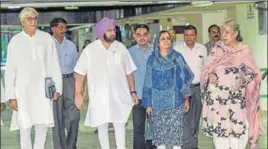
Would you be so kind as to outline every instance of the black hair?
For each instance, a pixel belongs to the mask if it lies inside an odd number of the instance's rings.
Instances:
[[[214,24],[210,26],[209,25],[208,32],[209,34],[211,29],[211,28],[216,27],[217,27],[217,28],[220,32],[220,27],[218,25]]]
[[[244,41],[243,40],[243,38],[242,38],[240,30],[238,29],[237,31],[238,33],[236,37],[236,40],[240,42]]]
[[[195,26],[191,25],[187,25],[186,27],[185,25],[184,31],[189,30],[194,30],[197,35],[197,30]]]
[[[57,25],[60,23],[68,24],[67,23],[67,22],[64,18],[58,17],[57,18],[53,18],[50,24],[51,29],[53,27],[59,26]]]
[[[134,30],[136,33],[137,29],[141,28],[145,28],[149,33],[149,29],[148,25],[144,24],[138,24],[135,28]]]

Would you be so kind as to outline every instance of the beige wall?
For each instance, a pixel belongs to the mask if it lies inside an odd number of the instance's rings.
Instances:
[[[169,22],[168,23],[167,18],[161,18],[160,20],[159,18],[159,23],[162,27],[162,30],[168,30]],[[161,29],[161,28],[160,27],[160,29]]]
[[[209,26],[213,25],[211,24],[216,24],[220,26],[221,26],[222,22],[224,22],[224,21],[226,17],[226,11],[224,10],[220,10],[222,11],[214,12],[206,13],[202,13],[202,21],[203,27],[202,32],[203,34],[201,43],[205,44],[205,43],[209,41],[208,30]]]
[[[162,26],[162,30],[168,30],[166,29],[171,28],[175,25],[186,25],[186,23],[190,23],[190,24],[195,26],[196,27],[198,32],[197,37],[197,41],[202,43],[202,34],[203,36],[202,29],[202,14],[200,13],[196,14],[192,14],[180,15],[171,17],[169,18],[175,18],[175,19],[172,19],[171,23],[168,22],[166,18],[164,19],[159,19],[160,26],[161,24]],[[182,37],[182,35],[178,35],[178,40],[183,40]],[[176,17],[177,19],[182,17],[183,21],[177,20],[176,22]]]
[[[241,4],[236,6],[236,17],[238,22],[240,26],[242,36],[244,39],[243,43],[247,44],[252,50],[257,63],[260,68],[266,68],[267,70],[267,34],[265,35],[259,35],[258,26],[258,15],[257,10],[254,9],[254,18],[247,18],[247,4]],[[265,81],[262,81],[261,91],[261,95],[267,95],[267,80],[263,80]],[[262,109],[266,110],[267,112],[267,97],[262,97],[264,98],[261,98],[262,105]]]
[[[197,41],[201,43],[202,43],[202,35],[203,37],[202,28],[202,15],[201,13],[199,14],[194,14],[184,15],[184,16],[188,23],[190,23],[190,24],[195,26],[197,29],[198,34],[197,35]]]
[[[232,7],[234,8],[230,8],[226,9],[226,16],[229,18],[235,18],[236,20],[236,7]]]

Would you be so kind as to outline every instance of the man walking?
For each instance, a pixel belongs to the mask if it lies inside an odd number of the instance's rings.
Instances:
[[[74,99],[75,85],[74,75],[73,71],[77,61],[77,52],[75,44],[69,40],[65,38],[65,35],[67,27],[67,21],[62,18],[53,18],[50,24],[53,33],[52,37],[56,45],[62,75],[63,87],[62,95],[58,101],[53,102],[55,126],[53,129],[53,137],[54,149],[77,149],[76,145],[77,139],[78,131],[80,116],[80,112],[77,108],[74,103]],[[65,136],[65,129],[67,133]]]
[[[46,97],[45,84],[47,78],[51,78],[55,83],[56,92],[54,93],[53,100],[57,100],[62,91],[62,81],[58,58],[55,44],[51,36],[47,33],[37,29],[37,24],[38,14],[36,10],[32,8],[25,8],[20,12],[19,16],[23,29],[20,33],[16,34],[10,41],[8,45],[8,52],[7,57],[5,79],[6,99],[9,100],[10,106],[13,110],[11,125],[11,131],[20,129],[20,145],[21,149],[44,149],[47,131],[49,127],[54,127],[53,111],[52,106],[52,100]],[[31,129],[33,125],[35,128],[35,135],[34,144],[32,148],[31,133]]]
[[[79,59],[75,68],[76,75],[75,90],[75,103],[79,110],[83,104],[82,89],[82,85],[85,75],[87,75],[89,98],[88,110],[86,115],[85,124],[86,126],[97,127],[98,131],[98,136],[101,147],[101,149],[110,149],[108,134],[108,123],[112,123],[115,131],[115,137],[117,149],[126,149],[125,138],[125,125],[128,119],[133,106],[133,104],[138,104],[138,99],[135,91],[133,72],[137,69],[128,51],[124,45],[118,41],[115,40],[115,28],[116,24],[114,19],[105,18],[96,24],[96,35],[98,39],[88,45],[83,51]]]
[[[145,129],[146,111],[144,107],[142,107],[142,99],[143,85],[145,77],[146,69],[146,65],[148,57],[150,56],[153,50],[153,47],[149,42],[150,39],[149,28],[146,24],[141,24],[136,26],[134,35],[135,41],[136,39],[137,44],[129,49],[130,54],[134,62],[137,67],[137,70],[132,74],[134,74],[135,86],[137,90],[137,95],[139,99],[139,105],[135,105],[133,108],[133,139],[133,149],[145,149],[147,144],[147,148],[152,148],[152,146],[151,142],[146,143],[145,136],[144,138],[145,133]]]

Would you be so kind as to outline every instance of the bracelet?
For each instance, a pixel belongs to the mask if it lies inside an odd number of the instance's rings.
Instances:
[[[130,94],[137,94],[137,92],[135,91],[130,91]]]

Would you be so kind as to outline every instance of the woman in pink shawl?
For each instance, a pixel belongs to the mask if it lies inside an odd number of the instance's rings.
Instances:
[[[242,43],[239,26],[234,19],[230,19],[225,21],[222,27],[222,40],[215,44],[209,56],[207,64],[204,67],[201,73],[201,85],[203,108],[203,132],[208,136],[213,137],[213,142],[216,149],[245,149],[248,141],[252,149],[258,149],[258,138],[259,132],[263,131],[263,125],[261,121],[259,107],[260,103],[259,98],[259,86],[261,79],[260,71],[256,64],[251,49]]]

